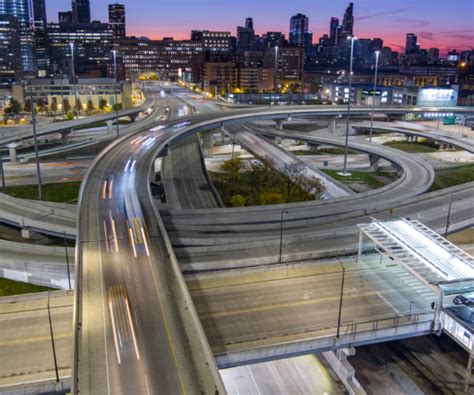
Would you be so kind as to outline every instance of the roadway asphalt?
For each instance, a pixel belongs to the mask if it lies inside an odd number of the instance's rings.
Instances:
[[[340,182],[328,176],[316,168],[309,165],[303,161],[277,145],[251,132],[254,127],[253,125],[230,125],[225,127],[225,129],[232,139],[235,133],[235,140],[242,145],[247,151],[251,153],[259,159],[269,163],[278,170],[283,173],[287,172],[295,162],[303,166],[304,176],[307,179],[315,179],[319,180],[325,189],[323,197],[327,199],[340,197],[353,196],[354,194],[350,189]]]
[[[220,206],[220,199],[211,182],[207,174],[207,170],[204,163],[198,135],[197,134],[185,138],[169,146],[165,156],[162,158],[161,167],[161,179],[166,197],[167,206],[177,209],[190,208],[216,208]],[[169,116],[170,120],[175,119],[181,115],[192,114],[197,108],[202,112],[216,111],[214,107],[210,106],[203,107],[204,105],[195,98],[191,99],[178,90],[175,89],[174,96],[168,98],[168,105],[170,109]]]
[[[178,284],[180,273],[173,267],[156,218],[148,190],[150,167],[157,153],[155,146],[162,148],[183,127],[177,122],[165,129],[155,128],[118,141],[97,159],[86,177],[80,194],[76,275],[80,299],[78,315],[80,327],[78,365],[79,380],[77,389],[86,393],[143,393],[160,391],[167,393],[223,392],[223,388],[205,339],[199,343],[199,328],[197,324],[193,327],[187,321],[194,306],[185,304]]]
[[[407,122],[374,122],[373,126],[374,132],[393,133],[398,133],[410,136],[415,136],[437,141],[460,148],[469,152],[474,153],[474,144],[472,138],[456,135],[456,134],[426,126]],[[357,130],[362,130],[366,132],[370,130],[370,122],[354,123],[352,127]]]
[[[0,393],[2,393],[2,387],[22,382],[37,381],[55,378],[54,363],[51,341],[47,307],[47,294],[33,294],[14,297],[0,298],[0,357]],[[72,305],[72,292],[57,291],[51,294],[50,305],[52,326],[54,335],[57,359],[60,377],[69,376],[72,357],[72,333],[71,329]]]

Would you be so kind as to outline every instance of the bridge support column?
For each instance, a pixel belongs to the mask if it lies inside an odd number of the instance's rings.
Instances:
[[[370,168],[373,171],[378,171],[379,167],[379,162],[380,158],[369,154]]]
[[[209,132],[204,132],[203,135],[203,153],[204,157],[209,158],[213,157],[213,131]]]
[[[320,144],[310,143],[308,141],[307,145],[308,144],[310,151],[311,152],[315,153],[319,151]]]
[[[355,370],[347,360],[348,355],[349,356],[355,355],[355,348],[351,347],[352,348],[345,348],[336,350],[336,352],[332,351],[324,352],[322,354],[338,377],[342,382],[350,395],[365,395],[366,393],[360,384],[355,377]]]
[[[113,127],[113,121],[111,120],[107,120],[106,123],[107,127],[107,131],[111,132]]]
[[[283,128],[283,119],[277,119],[273,120],[275,121],[277,129],[282,130]]]
[[[336,118],[332,118],[329,122],[328,129],[330,134],[334,135],[336,131]]]
[[[7,145],[7,147],[9,150],[10,163],[11,162],[16,162],[18,161],[17,156],[17,149],[20,144],[15,142]]]
[[[133,123],[136,119],[138,115],[139,114],[134,113],[136,114],[131,114],[128,116],[131,122]]]
[[[61,136],[61,140],[63,145],[69,144],[68,143],[68,139],[69,135],[72,131],[73,130],[70,130],[66,131],[62,131],[60,132]]]

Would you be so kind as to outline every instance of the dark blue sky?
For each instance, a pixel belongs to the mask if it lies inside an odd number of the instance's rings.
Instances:
[[[323,34],[328,32],[330,16],[337,16],[342,20],[343,13],[349,2],[345,0],[306,0],[290,1],[268,0],[134,0],[122,0],[126,6],[128,35],[145,35],[151,38],[161,38],[165,36],[172,36],[176,38],[188,38],[191,29],[226,30],[235,34],[236,26],[243,24],[246,16],[254,17],[254,26],[258,33],[269,31],[284,31],[287,35],[290,16],[300,12],[306,14],[310,19],[310,28],[314,33],[315,41]],[[459,50],[474,48],[474,0],[399,0],[395,1],[377,0],[354,0],[355,32],[358,37],[382,37],[386,44],[396,49],[404,44],[405,33],[410,32],[418,34],[422,47],[438,47],[445,51],[449,48],[455,48]],[[107,21],[107,5],[111,2],[106,0],[91,0],[91,12],[94,19]],[[46,0],[49,20],[57,21],[57,11],[70,9],[70,2],[58,0]]]

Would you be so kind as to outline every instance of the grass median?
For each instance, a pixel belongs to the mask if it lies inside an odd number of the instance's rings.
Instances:
[[[10,280],[11,279],[0,278],[0,297],[31,293],[42,292],[48,291],[49,288],[32,284]]]
[[[59,183],[43,184],[43,200],[51,202],[73,203],[77,202],[80,186],[80,182],[68,182],[64,183]],[[7,194],[19,198],[37,200],[38,198],[38,189],[37,185],[20,185],[18,186],[9,186],[7,189]]]
[[[465,183],[474,181],[474,164],[468,164],[470,165],[459,166],[447,169],[443,169],[435,171],[435,179],[430,191],[434,191],[458,185]]]

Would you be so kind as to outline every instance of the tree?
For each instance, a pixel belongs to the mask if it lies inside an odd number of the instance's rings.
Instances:
[[[99,101],[99,108],[102,110],[104,110],[107,105],[107,100],[103,98],[100,98]]]
[[[89,99],[87,103],[87,112],[93,112],[95,109],[94,105],[91,99]]]
[[[44,112],[46,109],[47,104],[45,100],[43,98],[39,98],[36,103],[36,107],[38,112]]]
[[[21,105],[17,100],[12,98],[10,101],[9,106],[9,113],[11,114],[18,115],[21,111]]]
[[[312,200],[313,199],[321,196],[324,191],[324,187],[319,180],[313,177],[308,177],[305,173],[305,164],[295,161],[294,162],[284,167],[283,172],[285,176],[281,186],[282,195],[284,196],[287,203],[298,201]]]
[[[57,101],[53,100],[50,105],[50,110],[51,112],[56,113],[58,109]]]
[[[31,101],[32,100],[29,99],[25,100],[24,107],[24,111],[28,113],[31,112],[32,107],[31,106]]]
[[[265,192],[259,195],[260,204],[263,205],[280,204],[285,202],[284,196],[282,194],[273,192]]]
[[[122,110],[122,105],[121,103],[117,103],[113,105],[112,108],[113,111],[118,111]]]
[[[71,111],[71,106],[68,99],[66,97],[63,101],[63,106],[64,112],[69,113],[70,109]]]
[[[83,106],[81,101],[79,97],[78,97],[75,102],[75,109],[78,113],[79,112],[83,110]]]
[[[231,203],[233,207],[241,207],[245,206],[246,201],[244,197],[242,195],[238,194],[234,195],[233,195],[231,199]]]

